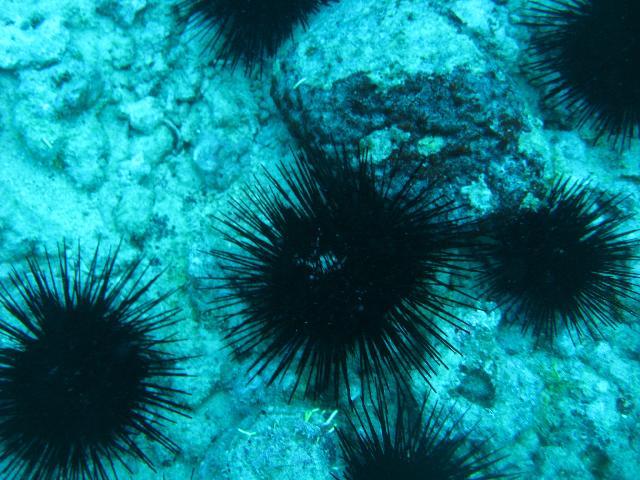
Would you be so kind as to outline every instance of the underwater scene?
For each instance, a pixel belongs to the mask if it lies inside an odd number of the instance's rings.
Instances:
[[[640,471],[640,0],[1,0],[0,13],[0,480],[593,480],[639,480]]]

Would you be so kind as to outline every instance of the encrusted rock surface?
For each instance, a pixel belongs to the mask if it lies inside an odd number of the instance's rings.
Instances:
[[[528,129],[524,103],[517,96],[511,81],[496,62],[478,46],[455,19],[444,10],[416,7],[415,2],[402,2],[383,11],[358,0],[347,0],[324,10],[309,32],[283,52],[274,69],[271,94],[292,131],[298,138],[319,143],[363,144],[370,148],[375,159],[397,158],[411,169],[418,163],[426,165],[428,175],[444,177],[449,188],[456,191],[480,181],[490,187],[496,203],[521,202],[525,192],[537,189],[542,168],[540,159],[519,150],[519,135]]]

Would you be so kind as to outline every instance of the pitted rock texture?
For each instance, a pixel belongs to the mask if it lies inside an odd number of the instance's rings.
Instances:
[[[335,143],[351,145],[359,143],[369,147],[378,160],[393,159],[406,163],[408,171],[418,164],[425,164],[427,175],[446,179],[446,185],[454,192],[481,179],[492,190],[494,204],[519,203],[528,191],[539,191],[542,168],[541,159],[529,157],[518,149],[520,134],[529,130],[523,103],[516,95],[510,81],[490,55],[481,51],[456,22],[424,5],[418,9],[414,0],[387,2],[376,8],[359,0],[345,0],[322,11],[308,32],[284,49],[275,65],[271,89],[273,99],[296,137],[324,145]],[[344,38],[335,37],[335,23],[344,23]]]

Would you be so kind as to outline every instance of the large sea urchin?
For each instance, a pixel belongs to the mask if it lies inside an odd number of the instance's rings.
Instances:
[[[346,152],[336,150],[333,155],[307,145],[296,157],[294,167],[280,167],[281,182],[269,175],[269,185],[254,185],[246,189],[246,199],[232,202],[232,213],[222,219],[224,238],[240,251],[213,250],[212,254],[219,259],[224,273],[222,287],[228,290],[219,307],[237,309],[231,316],[241,318],[228,334],[229,343],[242,353],[260,352],[249,370],[256,375],[273,366],[269,384],[293,369],[297,379],[291,395],[303,383],[306,396],[316,397],[327,390],[337,400],[344,385],[350,398],[350,366],[353,361],[362,386],[385,387],[391,378],[406,387],[409,372],[414,369],[427,380],[441,361],[436,345],[454,349],[439,326],[439,320],[460,326],[461,322],[449,311],[456,288],[447,283],[447,275],[461,275],[460,256],[454,250],[464,242],[460,221],[447,218],[455,208],[450,201],[434,197],[432,188],[421,186],[415,174],[402,183],[396,175],[378,177],[366,152],[358,152],[355,164]]]
[[[477,254],[487,261],[479,283],[485,287],[485,294],[504,308],[506,323],[519,323],[524,331],[531,329],[535,337],[554,338],[563,327],[580,335],[586,333],[594,337],[599,334],[601,325],[614,325],[619,322],[619,313],[638,314],[621,299],[635,299],[637,294],[634,290],[638,276],[630,262],[637,259],[637,249],[640,244],[634,231],[622,228],[628,217],[619,210],[620,197],[596,193],[583,182],[571,182],[567,179],[558,181],[536,209],[502,210],[481,221],[484,239],[483,246]]]
[[[117,251],[100,264],[97,249],[84,274],[79,251],[71,267],[66,250],[63,246],[56,260],[47,255],[45,263],[29,258],[27,273],[12,272],[10,278],[13,289],[3,284],[0,290],[0,302],[8,314],[0,322],[0,331],[11,341],[0,350],[0,466],[3,478],[49,480],[102,480],[115,477],[115,465],[120,463],[127,469],[126,457],[136,458],[151,466],[151,460],[141,449],[136,438],[140,434],[176,453],[177,447],[160,429],[170,413],[183,413],[185,407],[175,399],[179,392],[165,385],[166,378],[183,374],[176,367],[177,358],[159,348],[168,342],[168,338],[157,338],[152,334],[176,321],[176,310],[155,311],[167,294],[147,300],[143,299],[157,279],[143,280],[144,271],[138,260],[118,274],[115,270]]]
[[[337,0],[181,0],[178,6],[184,23],[190,24],[204,41],[207,50],[216,50],[214,55],[217,60],[234,68],[240,63],[244,64],[245,72],[251,72],[257,67],[261,69],[265,60],[275,54],[279,46],[287,39],[292,37],[294,28],[298,23],[307,29],[309,16],[314,13],[322,6]]]
[[[363,406],[362,413],[355,411],[346,428],[338,428],[339,442],[346,468],[341,476],[334,474],[334,478],[346,480],[387,480],[395,478],[402,480],[485,480],[515,477],[511,474],[505,474],[498,465],[502,458],[497,450],[488,449],[485,441],[474,445],[470,440],[471,431],[458,432],[462,418],[453,418],[451,411],[435,405],[425,415],[426,399],[418,411],[409,410],[405,401],[398,402],[395,416],[390,416],[385,401],[379,400],[373,410]]]
[[[524,22],[533,28],[531,47],[534,59],[530,66],[547,88],[546,97],[554,99],[555,103],[565,105],[576,118],[579,125],[592,121],[599,139],[605,133],[622,146],[635,136],[640,135],[640,3],[636,0],[549,0],[544,2],[535,1]]]

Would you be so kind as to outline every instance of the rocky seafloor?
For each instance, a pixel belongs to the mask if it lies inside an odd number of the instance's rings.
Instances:
[[[122,478],[148,479],[325,480],[341,466],[333,423],[341,424],[342,410],[327,424],[333,407],[301,398],[288,402],[291,379],[268,387],[260,376],[248,384],[244,369],[223,346],[220,322],[208,312],[211,292],[202,288],[202,276],[213,275],[216,266],[206,251],[223,245],[215,220],[256,176],[291,158],[291,148],[304,139],[321,144],[361,142],[379,162],[401,151],[408,165],[427,161],[431,172],[446,179],[446,193],[457,200],[469,215],[478,215],[504,204],[518,205],[535,197],[558,176],[592,180],[600,188],[625,195],[624,207],[633,214],[639,207],[640,143],[635,139],[626,150],[615,149],[604,139],[595,144],[588,126],[576,130],[564,112],[544,107],[539,90],[522,71],[528,32],[519,21],[526,2],[517,0],[379,0],[339,0],[312,16],[307,31],[299,27],[260,76],[210,64],[201,54],[201,43],[177,21],[174,1],[128,0],[4,0],[0,14],[0,278],[30,254],[54,250],[62,240],[87,246],[122,243],[123,262],[141,254],[152,263],[152,271],[167,270],[157,287],[161,291],[184,285],[169,301],[182,309],[178,353],[191,357],[183,366],[190,376],[175,380],[175,387],[189,392],[192,418],[179,420],[166,431],[182,450],[176,457],[151,444],[147,449],[158,471],[136,464]],[[606,340],[585,339],[576,343],[564,333],[551,345],[541,347],[517,328],[500,327],[500,309],[486,311],[460,307],[457,314],[471,325],[471,334],[449,332],[454,345],[464,353],[443,352],[448,366],[433,379],[435,397],[466,414],[463,424],[496,447],[505,447],[505,468],[522,472],[522,479],[577,479],[634,480],[640,477],[640,327],[634,322],[606,331]]]

